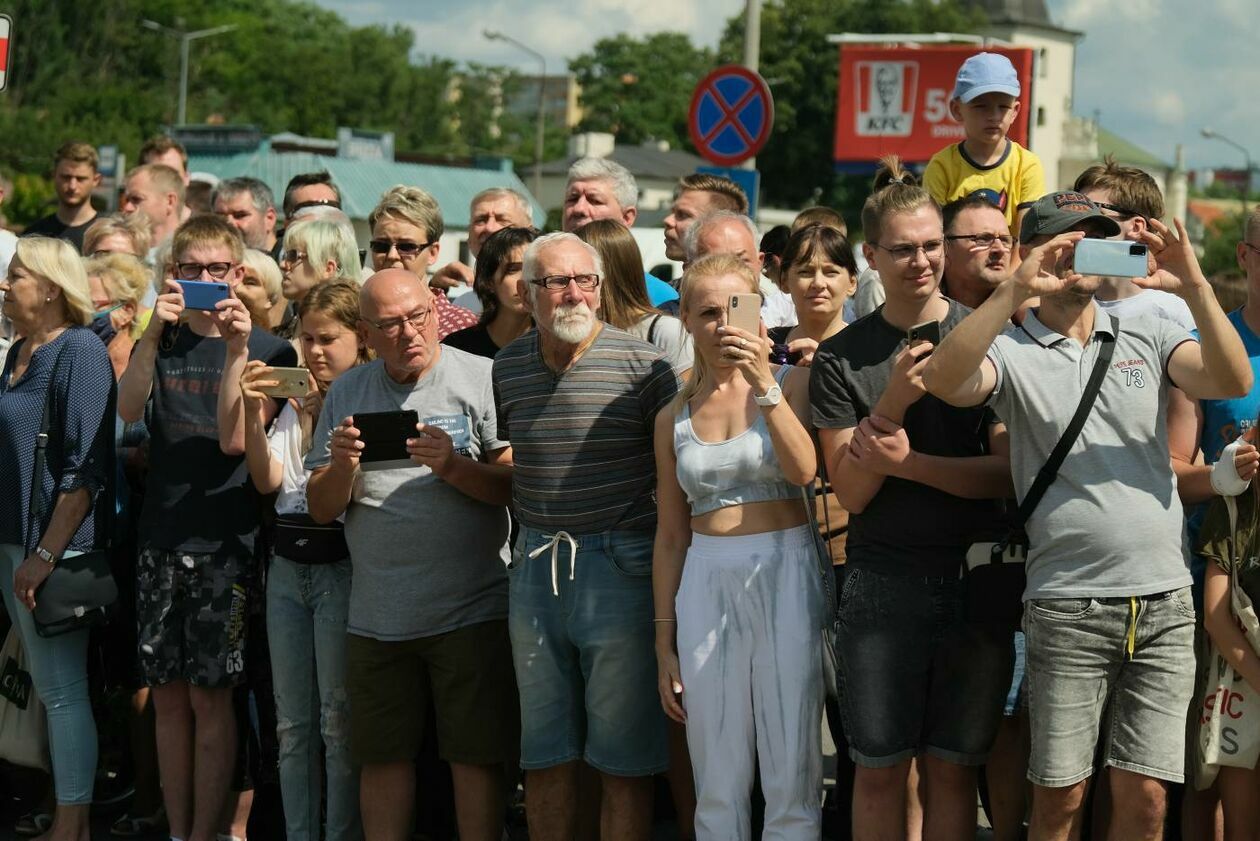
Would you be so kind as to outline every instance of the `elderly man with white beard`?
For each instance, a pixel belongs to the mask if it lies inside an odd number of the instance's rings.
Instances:
[[[493,378],[499,438],[510,443],[514,452],[513,506],[521,527],[509,570],[509,626],[522,709],[521,767],[530,773],[525,793],[531,839],[573,838],[576,823],[577,771],[583,760],[602,776],[601,826],[603,838],[649,839],[653,796],[651,776],[668,767],[665,721],[656,691],[651,565],[656,519],[653,426],[656,414],[676,396],[679,383],[662,351],[597,319],[603,271],[597,251],[570,233],[556,233],[536,239],[524,253],[521,292],[537,327],[501,350],[494,360]]]

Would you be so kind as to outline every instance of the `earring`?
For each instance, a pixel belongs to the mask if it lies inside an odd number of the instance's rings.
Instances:
[[[49,302],[51,302],[51,296],[49,296],[45,298],[46,303]]]

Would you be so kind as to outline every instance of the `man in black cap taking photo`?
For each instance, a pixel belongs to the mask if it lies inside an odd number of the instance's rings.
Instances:
[[[1032,738],[1028,776],[1034,789],[1030,839],[1066,839],[1081,808],[1100,737],[1117,820],[1124,821],[1125,838],[1161,838],[1167,783],[1184,781],[1185,716],[1194,683],[1193,625],[1190,576],[1181,548],[1181,507],[1170,465],[1164,419],[1168,386],[1176,385],[1193,398],[1239,396],[1250,390],[1252,375],[1244,347],[1215,298],[1179,220],[1175,232],[1155,219],[1141,237],[1155,259],[1155,273],[1133,280],[1139,287],[1175,293],[1188,304],[1201,339],[1168,320],[1144,315],[1117,321],[1092,299],[1101,279],[1075,272],[1076,247],[1083,239],[1115,236],[1118,225],[1080,192],[1058,192],[1042,197],[1030,207],[1020,227],[1021,266],[940,343],[923,373],[925,387],[940,398],[959,407],[988,403],[1007,424],[1011,441],[1011,468],[1018,497],[1039,499],[1024,525],[1028,540],[1023,622],[1027,640],[1027,686]],[[1031,489],[1061,440],[1071,443],[1059,467]],[[1019,327],[1007,329],[1015,309],[1040,296]]]

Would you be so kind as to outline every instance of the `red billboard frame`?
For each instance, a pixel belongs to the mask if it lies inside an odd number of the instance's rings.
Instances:
[[[896,154],[908,163],[925,163],[939,150],[963,139],[962,126],[951,118],[948,107],[958,69],[967,58],[982,51],[1006,55],[1014,66],[1021,83],[1020,112],[1007,136],[1027,147],[1028,143],[1034,49],[968,45],[898,46],[841,44],[833,157],[837,165],[873,163],[886,154]]]

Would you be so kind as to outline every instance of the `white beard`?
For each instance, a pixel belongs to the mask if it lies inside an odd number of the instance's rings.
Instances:
[[[589,336],[594,326],[595,319],[589,308],[584,302],[565,306],[559,306],[555,309],[550,330],[555,337],[566,344],[578,344]]]

